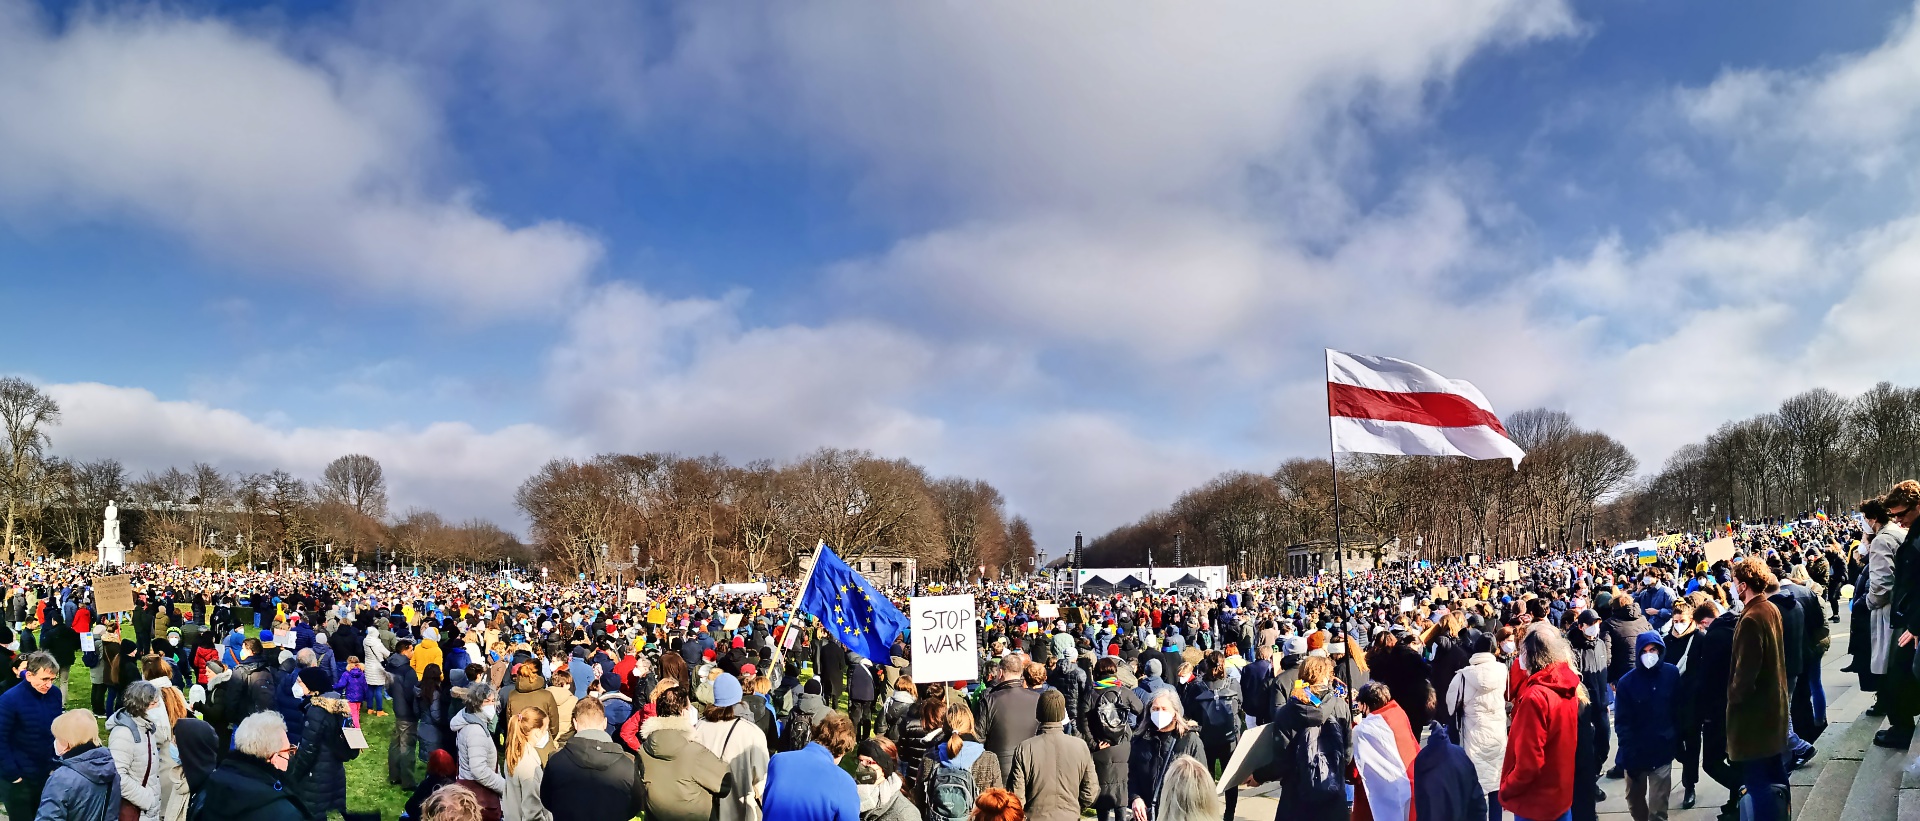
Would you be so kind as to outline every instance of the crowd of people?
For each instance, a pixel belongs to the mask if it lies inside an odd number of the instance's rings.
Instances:
[[[644,589],[483,576],[235,571],[153,566],[106,570],[49,560],[6,568],[0,646],[0,777],[7,816],[71,821],[297,821],[347,813],[347,762],[384,752],[388,787],[408,794],[407,817],[446,821],[743,821],[762,819],[1068,821],[1091,809],[1103,820],[1204,821],[1233,817],[1241,787],[1278,782],[1279,820],[1587,821],[1610,788],[1623,791],[1636,821],[1665,819],[1676,768],[1688,808],[1702,773],[1728,789],[1723,818],[1785,819],[1787,772],[1808,762],[1827,720],[1819,670],[1850,586],[1852,666],[1890,724],[1875,743],[1905,748],[1920,710],[1920,547],[1907,533],[1920,508],[1920,484],[1907,481],[1860,505],[1860,515],[1676,537],[1651,556],[1602,550],[1542,554],[1509,563],[1454,560],[1310,577],[1244,580],[1219,590],[1072,592],[1031,580],[948,586],[977,600],[980,677],[969,681],[914,681],[905,633],[886,658],[861,658],[792,610],[797,582],[773,582],[767,591]],[[96,613],[95,578],[130,572],[137,603],[130,613]],[[384,751],[368,747],[362,727],[374,715],[394,721]],[[92,703],[69,705],[67,692],[84,675]]]

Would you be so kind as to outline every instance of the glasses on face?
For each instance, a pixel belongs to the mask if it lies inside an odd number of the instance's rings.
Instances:
[[[1914,511],[1915,508],[1909,507],[1896,511],[1889,511],[1889,515],[1896,520],[1903,520]]]

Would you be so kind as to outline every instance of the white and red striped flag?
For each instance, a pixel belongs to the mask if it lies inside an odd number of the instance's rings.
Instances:
[[[1404,455],[1463,456],[1475,459],[1510,459],[1516,468],[1526,454],[1510,439],[1487,399],[1470,382],[1449,379],[1426,368],[1399,359],[1351,354],[1327,349],[1328,397],[1332,442],[1334,452]]]

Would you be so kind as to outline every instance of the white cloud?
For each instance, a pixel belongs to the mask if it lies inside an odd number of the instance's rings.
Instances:
[[[236,412],[195,402],[161,400],[147,390],[90,383],[70,383],[45,386],[64,411],[61,425],[51,433],[57,453],[74,458],[116,458],[134,474],[202,461],[231,472],[282,469],[311,480],[334,458],[349,453],[364,453],[380,460],[389,483],[394,512],[418,505],[434,509],[451,518],[487,517],[507,527],[518,527],[511,497],[519,484],[552,457],[587,453],[581,442],[540,426],[521,424],[484,432],[457,421],[373,430],[266,424]]]
[[[17,114],[0,118],[0,213],[25,226],[126,218],[173,233],[215,259],[270,274],[290,274],[341,282],[349,292],[401,297],[487,315],[549,310],[564,304],[602,257],[600,243],[577,227],[547,220],[516,228],[481,211],[470,192],[437,192],[430,175],[440,143],[434,105],[414,89],[405,72],[343,49],[322,60],[300,60],[273,43],[219,22],[163,14],[77,15],[56,33],[22,3],[0,2],[0,109]]]

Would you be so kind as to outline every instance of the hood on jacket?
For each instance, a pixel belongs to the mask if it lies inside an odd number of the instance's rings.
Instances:
[[[1661,650],[1663,658],[1666,650],[1666,645],[1658,632],[1649,630],[1641,633],[1636,637],[1635,646],[1635,656],[1645,652],[1648,646],[1658,646]]]
[[[577,735],[555,753],[556,757],[563,755],[568,756],[581,767],[592,770],[605,771],[624,763],[630,770],[635,762],[632,757],[618,742],[602,741]]]
[[[1638,603],[1630,599],[1624,606],[1614,605],[1606,621],[1624,623],[1642,619],[1644,615]]]
[[[970,769],[985,751],[984,745],[976,741],[963,739],[960,752],[955,755],[949,756],[948,747],[944,742],[936,744],[932,749],[937,762],[946,763],[950,762],[964,769]]]
[[[476,726],[491,734],[491,727],[484,716],[471,713],[463,707],[449,722],[449,730],[456,734],[465,726],[469,725]]]
[[[86,749],[76,754],[72,751],[66,756],[58,760],[57,766],[67,767],[94,784],[103,785],[110,784],[118,772],[110,749],[89,743]]]
[[[1560,662],[1531,675],[1523,683],[1523,687],[1538,685],[1546,688],[1564,698],[1574,698],[1581,684],[1580,678],[1569,663]]]
[[[546,684],[539,674],[524,668],[513,677],[516,692],[535,692],[546,688]]]
[[[796,710],[811,713],[821,713],[826,712],[826,706],[823,698],[820,694],[802,693],[795,708]]]
[[[663,760],[670,760],[679,756],[691,742],[692,721],[684,715],[672,716],[661,716],[657,715],[646,719],[642,724],[639,733],[643,740],[643,746],[650,756]]]

